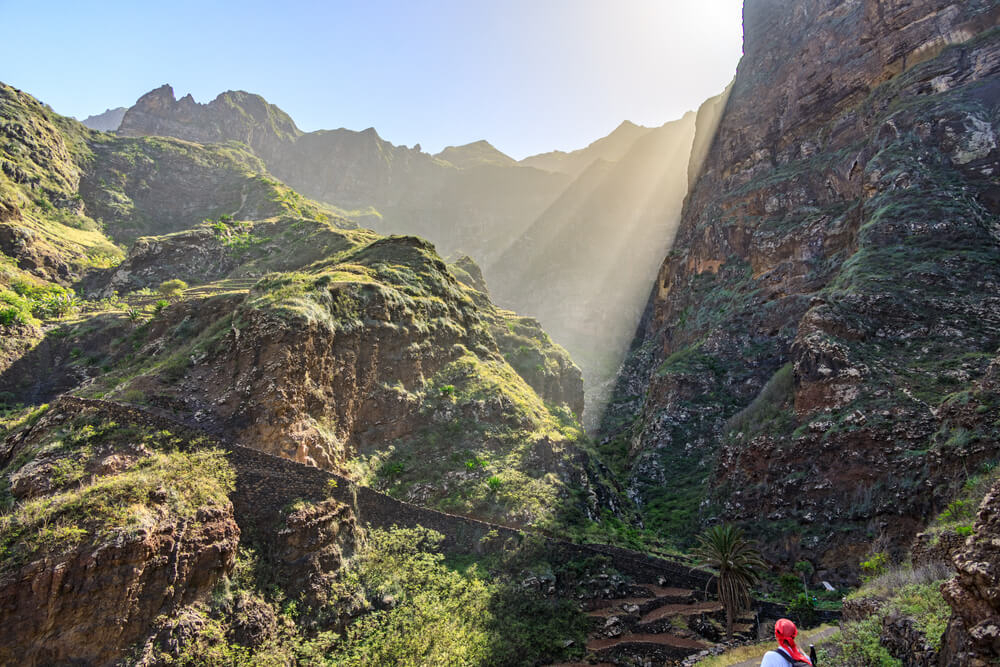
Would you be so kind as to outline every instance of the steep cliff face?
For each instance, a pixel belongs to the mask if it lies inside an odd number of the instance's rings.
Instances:
[[[954,563],[958,572],[957,576],[942,586],[942,592],[954,612],[946,634],[941,664],[979,667],[995,663],[1000,654],[1000,573],[996,572],[999,559],[997,538],[1000,533],[1000,490],[995,486],[987,496],[980,507],[973,535],[954,557]]]
[[[996,443],[948,420],[948,404],[982,378],[999,345],[996,287],[1000,278],[1000,238],[997,234],[998,121],[1000,46],[995,27],[1000,10],[991,2],[780,2],[748,0],[744,12],[746,50],[714,139],[695,143],[711,145],[685,208],[674,248],[663,263],[648,312],[605,423],[605,451],[627,460],[633,494],[643,506],[648,523],[680,534],[710,517],[740,520],[770,538],[802,525],[792,540],[769,540],[771,556],[795,558],[806,554],[832,568],[857,558],[858,543],[882,534],[906,543],[924,519],[950,497],[964,470],[997,459]]]
[[[194,451],[198,444],[170,432],[117,423],[92,410],[77,412],[52,409],[29,428],[9,437],[0,448],[3,485],[0,497],[5,513],[0,522],[0,627],[4,637],[0,659],[5,664],[46,665],[78,661],[98,665],[112,664],[129,645],[146,635],[155,618],[205,597],[233,566],[240,535],[227,494],[232,491],[233,477],[219,451]]]

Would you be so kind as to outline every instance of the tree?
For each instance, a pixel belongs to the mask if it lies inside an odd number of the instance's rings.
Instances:
[[[179,279],[171,279],[160,284],[158,288],[158,292],[167,299],[172,300],[179,299],[183,292],[189,286],[185,282]]]
[[[808,585],[809,579],[814,572],[814,568],[810,561],[805,560],[797,562],[794,567],[795,571],[801,574],[804,593],[808,595],[809,590]]]
[[[742,530],[731,525],[717,525],[706,530],[698,538],[698,543],[693,553],[697,561],[696,568],[714,570],[717,578],[718,597],[726,612],[727,634],[729,640],[733,640],[733,628],[735,619],[740,612],[750,607],[751,600],[750,591],[760,578],[760,573],[766,566],[760,554],[751,542],[745,539]]]

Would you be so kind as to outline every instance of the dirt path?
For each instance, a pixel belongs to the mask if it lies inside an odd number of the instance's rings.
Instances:
[[[823,640],[829,637],[838,631],[839,627],[830,627],[809,638],[809,643],[813,644],[818,646]],[[762,651],[760,656],[753,659],[731,664],[727,667],[759,667],[764,651]],[[804,648],[807,649],[808,645]]]

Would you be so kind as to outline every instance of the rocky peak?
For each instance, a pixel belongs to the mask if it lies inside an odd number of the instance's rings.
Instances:
[[[302,134],[290,117],[283,111],[260,96],[242,91],[226,91],[207,104],[199,104],[190,93],[177,100],[171,86],[166,84],[145,94],[125,113],[118,131],[123,136],[171,136],[191,141],[202,142],[240,141],[247,144],[265,159]]]
[[[514,160],[494,147],[487,140],[481,140],[460,146],[449,146],[434,157],[448,162],[459,168],[465,168],[484,165],[511,166],[515,164]]]

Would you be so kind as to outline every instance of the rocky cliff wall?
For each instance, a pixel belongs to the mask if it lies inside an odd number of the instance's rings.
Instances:
[[[996,139],[1000,42],[994,29],[1000,12],[993,2],[784,2],[749,0],[744,10],[745,54],[699,177],[689,195],[675,245],[660,269],[647,320],[635,343],[604,425],[604,448],[627,459],[631,494],[642,504],[648,523],[681,534],[712,518],[736,519],[754,527],[775,557],[816,559],[829,569],[858,559],[857,544],[881,533],[907,544],[924,519],[947,499],[964,468],[996,459],[996,446],[977,425],[954,436],[955,423],[941,419],[952,393],[977,389],[999,345],[996,324],[1000,307],[993,294],[1000,279],[1000,253],[995,196],[1000,156]]]

